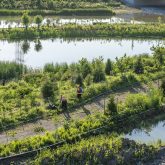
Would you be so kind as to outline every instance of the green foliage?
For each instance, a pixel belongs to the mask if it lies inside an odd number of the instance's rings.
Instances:
[[[107,109],[106,114],[111,115],[116,115],[117,113],[117,103],[116,105],[114,96],[110,96],[107,106]]]
[[[161,83],[161,87],[164,95],[165,97],[165,79],[163,79]]]
[[[18,64],[14,62],[0,62],[0,81],[5,81],[5,82],[12,79],[19,79],[22,74],[22,70],[24,66],[25,73],[27,71],[27,67],[22,65],[23,64]]]
[[[36,17],[35,15],[35,19],[34,17],[35,22],[38,26],[38,31],[43,20],[43,17],[41,15],[37,15]]]
[[[147,109],[155,108],[159,108],[162,103],[162,92],[156,89],[153,89],[151,88],[148,94],[140,94],[142,93],[136,94],[132,94],[128,95],[126,99],[124,105],[125,103],[125,107],[129,109],[133,109],[139,111]]]
[[[74,121],[66,124],[62,127],[59,128],[55,131],[51,133],[47,133],[44,135],[40,136],[36,136],[24,139],[25,140],[16,141],[9,143],[5,145],[0,144],[0,156],[4,156],[24,151],[28,151],[34,149],[40,148],[42,146],[53,144],[62,140],[65,140],[70,143],[73,143],[80,138],[80,134],[83,134],[83,138],[88,137],[94,134],[98,134],[107,132],[108,131],[119,131],[120,133],[122,123],[128,126],[125,128],[127,129],[131,126],[132,120],[133,122],[135,118],[137,120],[135,121],[140,121],[145,120],[147,115],[140,115],[138,119],[136,114],[140,114],[145,111],[149,108],[151,108],[151,109],[149,113],[150,115],[154,115],[158,110],[157,108],[161,105],[159,101],[162,97],[161,93],[157,90],[151,90],[148,95],[144,94],[137,94],[128,96],[125,103],[122,104],[122,108],[116,115],[114,119],[110,114],[110,116],[106,116],[102,114],[97,114],[88,116],[85,118],[78,121]],[[85,132],[101,127],[107,125],[109,129],[104,129],[96,131],[95,133],[91,133],[85,134]],[[139,157],[139,152],[135,154]],[[124,119],[123,123],[122,122],[123,118]],[[154,111],[152,108],[155,108]],[[120,121],[120,124],[117,122]]]
[[[151,50],[153,51],[153,55],[155,59],[158,64],[158,65],[162,66],[164,64],[165,58],[165,48],[162,46],[158,46],[156,47],[152,47]]]
[[[143,144],[139,144],[133,141],[127,140],[129,139],[124,139],[115,135],[100,135],[102,136],[98,136],[83,140],[74,144],[65,144],[65,145],[54,150],[47,150],[42,152],[37,156],[35,157],[35,161],[32,163],[39,165],[44,164],[44,162],[51,164],[58,164],[59,162],[63,162],[63,164],[76,164],[74,165],[83,164],[89,164],[89,162],[92,164],[108,164],[112,162],[114,162],[117,164],[130,164],[136,164],[138,161],[145,162],[151,158],[156,153],[156,149],[152,146],[148,146]]]
[[[80,85],[81,87],[83,84],[83,80],[81,75],[78,75],[76,78],[76,84]]]
[[[19,64],[2,62],[0,63],[0,67],[1,83],[5,86],[0,86],[0,91],[1,113],[0,117],[4,126],[10,124],[14,126],[21,121],[27,121],[37,117],[41,117],[46,114],[50,115],[52,113],[48,109],[48,102],[44,100],[46,99],[50,97],[48,101],[52,104],[58,106],[60,103],[59,99],[61,95],[67,96],[68,104],[68,110],[70,110],[74,105],[78,103],[76,95],[77,83],[83,85],[83,93],[81,101],[82,102],[89,100],[93,97],[113,89],[122,88],[126,86],[130,85],[136,82],[147,82],[153,79],[156,79],[165,75],[163,67],[158,67],[156,63],[154,63],[155,58],[152,56],[140,55],[143,62],[144,70],[144,74],[138,74],[134,73],[134,63],[138,60],[138,56],[127,57],[127,56],[118,59],[122,64],[127,71],[121,75],[118,66],[117,62],[113,62],[113,75],[105,77],[105,70],[106,64],[102,58],[95,59],[91,62],[86,59],[83,59],[76,63],[68,65],[66,63],[60,64],[45,64],[43,72],[40,70],[33,70]],[[153,98],[153,106],[155,103],[155,106],[159,104],[160,100]],[[46,93],[44,99],[42,91],[45,82],[46,87],[44,93]],[[78,75],[80,75],[80,80],[78,81],[76,80]],[[19,82],[9,82],[9,80],[16,80]],[[103,74],[103,79],[100,80],[100,74]],[[22,77],[23,82],[19,80]],[[24,76],[22,74],[24,69]],[[96,81],[94,83],[94,77]],[[8,89],[6,93],[5,89]],[[25,40],[24,42],[29,42]],[[85,78],[84,80],[83,75]],[[15,91],[17,94],[16,96]]]
[[[138,57],[134,65],[134,71],[136,74],[140,74],[144,73],[144,69],[142,59],[140,56],[139,59]]]
[[[57,85],[53,82],[49,80],[46,80],[42,86],[41,91],[43,96],[45,100],[49,99],[53,100],[55,96],[55,90],[57,90]]]
[[[84,25],[69,24],[65,25],[59,26],[52,27],[54,26],[47,27],[49,26],[44,26],[40,27],[40,33],[38,33],[38,28],[28,28],[27,32],[23,30],[25,29],[20,28],[4,29],[0,29],[1,37],[4,38],[16,39],[17,38],[21,39],[30,38],[28,39],[37,38],[45,38],[52,37],[50,38],[63,37],[114,37],[118,36],[125,37],[146,37],[144,38],[151,37],[165,37],[165,24],[106,24],[102,23],[104,24]],[[118,61],[118,65],[120,65],[120,61]],[[124,57],[126,58],[124,59],[130,59],[128,58]],[[121,66],[124,67],[126,66]]]
[[[39,126],[34,128],[34,132],[38,133],[46,131],[45,130],[43,127]]]
[[[107,1],[105,0],[95,0],[97,1],[89,0],[77,0],[79,1],[74,0],[70,1],[71,0],[27,0],[29,1],[23,0],[12,0],[8,1],[4,0],[1,0],[0,4],[0,8],[11,9],[19,9],[23,10],[28,9],[37,9],[52,10],[64,8],[74,9],[77,8],[100,8],[98,7],[104,8],[108,6],[119,6],[120,4],[118,1],[114,0]]]
[[[26,31],[28,28],[28,26],[30,21],[30,17],[29,17],[27,12],[23,12],[25,13],[23,14],[21,20],[22,18],[22,22],[25,27]]]
[[[54,15],[61,16],[71,16],[75,15],[80,16],[92,16],[90,15],[97,16],[110,16],[115,15],[115,12],[110,8],[104,7],[106,8],[99,8],[99,6],[95,8],[88,8],[90,7],[84,8],[70,8],[72,9],[64,8],[58,8],[58,10],[45,10],[33,9],[25,10],[29,15],[34,16],[38,15],[47,16],[56,16]],[[19,10],[19,9],[16,10],[0,9],[0,15],[3,16],[21,16],[24,12],[23,10]]]
[[[105,72],[107,75],[111,75],[109,74],[111,73],[113,69],[112,64],[112,62],[109,58],[106,63]]]
[[[80,70],[82,74],[83,79],[85,79],[90,73],[91,75],[92,70],[91,66],[87,59],[83,58],[79,61],[80,65]]]
[[[105,80],[105,75],[103,61],[102,57],[101,57],[97,59],[95,59],[92,61],[93,75],[93,82],[100,82]]]

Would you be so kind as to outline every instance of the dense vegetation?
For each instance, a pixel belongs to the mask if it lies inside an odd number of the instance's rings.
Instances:
[[[23,10],[28,9],[43,9],[52,10],[62,8],[74,8],[72,9],[79,8],[101,8],[109,6],[116,6],[120,5],[119,1],[115,0],[79,0],[27,0],[29,1],[23,0],[9,0],[11,1],[5,0],[1,0],[0,4],[0,8],[3,9],[19,9]]]
[[[27,0],[29,1],[23,0],[9,0],[11,1],[5,0],[1,0],[0,5],[0,15],[22,15],[23,11],[24,10],[28,11],[30,15],[35,15],[39,14],[44,15],[112,15],[113,13],[111,7],[113,7],[120,6],[120,2],[119,2],[115,0],[103,0],[99,1],[83,0],[78,0],[80,1],[75,0],[69,1],[71,0]]]
[[[128,96],[125,102],[118,103],[117,108],[118,106],[117,114],[113,115],[109,114],[108,115],[100,114],[92,115],[80,120],[64,124],[64,126],[59,128],[55,131],[51,133],[47,132],[44,136],[39,135],[37,136],[28,138],[21,140],[14,141],[8,144],[0,146],[0,156],[5,156],[27,151],[39,148],[48,145],[56,143],[64,140],[69,143],[74,143],[74,142],[86,137],[97,134],[116,131],[121,134],[125,130],[126,132],[130,130],[144,120],[149,116],[154,116],[157,114],[165,113],[163,109],[159,109],[162,104],[163,100],[163,96],[161,90],[152,89],[146,94],[132,94]],[[107,126],[97,131],[89,131],[103,126]],[[144,114],[141,113],[146,113]]]
[[[51,38],[62,37],[143,37],[147,38],[154,37],[161,38],[165,37],[165,24],[161,24],[155,23],[157,24],[152,23],[154,24],[102,24],[86,25],[82,25],[70,24],[59,26],[42,26],[38,31],[38,28],[32,27],[34,28],[29,28],[26,30],[23,28],[18,28],[0,29],[0,38],[19,39],[23,39],[27,38],[31,39],[34,38],[46,38],[53,37]]]
[[[29,13],[29,15],[36,16],[34,15],[50,16],[55,15],[59,16],[57,15],[64,16],[76,16],[74,15],[81,16],[110,16],[115,15],[115,12],[110,8],[96,8],[98,9],[92,8],[87,8],[81,9],[83,8],[78,8],[76,9],[68,9],[52,10],[27,10],[25,11]],[[0,10],[0,15],[3,16],[11,16],[11,15],[15,16],[19,16],[23,14],[25,12],[22,10],[9,10],[4,9]]]
[[[112,61],[109,59],[105,62],[102,57],[89,61],[83,58],[79,62],[68,65],[67,63],[59,64],[50,63],[45,65],[43,69],[37,70],[32,69],[20,63],[10,62],[0,62],[0,131],[4,131],[21,124],[24,122],[31,122],[43,117],[55,116],[55,120],[60,121],[58,114],[64,111],[61,107],[60,96],[64,96],[68,102],[68,112],[74,111],[74,106],[83,104],[102,93],[124,88],[131,85],[139,85],[146,83],[149,88],[146,93],[128,94],[124,101],[117,102],[114,96],[110,96],[103,113],[96,113],[78,120],[68,121],[52,132],[47,132],[43,135],[39,135],[23,139],[10,142],[7,144],[0,144],[0,158],[38,149],[36,157],[31,157],[25,164],[76,164],[74,165],[83,164],[134,164],[143,163],[152,158],[157,151],[155,147],[137,143],[120,137],[119,134],[129,133],[132,129],[142,127],[146,120],[153,117],[164,113],[165,93],[165,79],[161,80],[160,89],[153,87],[149,82],[165,77],[165,47],[159,45],[158,47],[152,47],[152,55],[141,55],[129,57],[125,55]],[[39,52],[42,48],[39,38],[72,37],[155,37],[161,38],[165,37],[165,24],[157,23],[153,24],[104,24],[82,25],[71,24],[59,26],[51,25],[49,21],[46,26],[42,26],[42,15],[111,15],[115,14],[112,7],[120,6],[119,0],[27,0],[0,0],[0,15],[22,15],[22,22],[25,28],[16,28],[0,29],[0,38],[7,39],[24,39],[21,46],[23,54],[26,54],[30,48],[28,39],[32,39],[37,38],[35,44],[35,50]],[[78,86],[82,86],[83,90],[82,98],[78,100],[76,91]],[[31,18],[28,15],[35,15],[34,20],[38,27],[29,27]],[[39,149],[61,142],[52,149],[46,149],[43,151]],[[46,131],[41,127],[35,127],[33,131]]]
[[[157,79],[165,75],[164,58],[164,47],[160,47],[156,48],[153,48],[153,56],[143,55],[130,57],[124,56],[114,61],[107,60],[106,64],[102,58],[95,59],[91,62],[86,59],[83,59],[76,63],[69,65],[65,64],[46,64],[44,68],[43,67],[43,72],[39,70],[37,71],[11,63],[0,63],[1,70],[0,75],[0,79],[2,83],[0,87],[0,103],[1,109],[0,119],[1,123],[0,127],[1,131],[11,124],[13,126],[17,124],[21,121],[27,121],[36,119],[38,117],[42,117],[46,115],[51,115],[61,111],[60,106],[60,96],[62,95],[66,97],[68,101],[69,111],[71,111],[73,106],[76,104],[89,100],[94,96],[107,91],[113,89],[121,88],[131,84],[147,82],[151,80]],[[76,91],[77,85],[81,85],[84,89],[82,100],[78,100],[76,96]],[[54,105],[58,110],[51,111],[49,108],[50,103]],[[26,72],[22,72],[22,68],[26,68]],[[16,80],[10,82],[11,78],[13,78]],[[10,81],[7,83],[5,82]]]
[[[50,151],[52,150],[47,150],[40,153],[35,159],[34,164],[42,165],[45,164],[58,163],[62,162],[64,164],[76,164],[74,165],[83,164],[102,164],[107,165],[113,163],[113,164],[128,165],[136,164],[139,162],[143,163],[152,158],[157,150],[155,148],[151,146],[143,145],[136,143],[133,141],[129,141],[128,139],[124,139],[113,135],[109,136],[105,135],[103,136],[93,137],[86,140],[82,140],[79,142],[73,145],[67,144],[62,147],[55,149],[57,150]]]

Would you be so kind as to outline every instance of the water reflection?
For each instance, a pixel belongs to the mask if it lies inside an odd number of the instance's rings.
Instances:
[[[42,45],[40,40],[38,38],[35,42],[35,48],[36,52],[38,52],[42,50]]]
[[[159,44],[163,44],[165,41],[156,39],[154,40],[150,39],[148,40],[138,39],[101,39],[93,38],[87,39],[79,38],[63,39],[55,38],[57,39],[38,40],[40,39],[29,41],[30,40],[18,41],[14,41],[0,40],[0,61],[17,61],[19,62],[24,61],[25,64],[34,68],[38,68],[42,67],[47,63],[61,63],[66,62],[69,64],[79,61],[82,57],[86,58],[91,61],[93,59],[102,56],[105,60],[109,58],[114,61],[116,57],[122,57],[125,53],[129,56],[134,55],[148,53],[150,54],[151,52],[150,48],[154,45],[155,46]]]
[[[125,136],[125,137],[130,139],[133,140],[134,140],[145,143],[154,143],[158,141],[158,140],[162,140],[160,141],[165,142],[165,115],[161,115],[157,117],[151,120],[151,119],[140,124],[139,128],[135,129],[130,133]]]
[[[152,14],[152,12],[149,12],[150,10],[145,9],[144,12],[136,13],[131,13],[118,14],[115,16],[99,16],[95,17],[79,16],[70,17],[70,16],[51,17],[45,17],[42,22],[42,25],[52,26],[59,25],[68,24],[70,23],[84,25],[90,25],[98,23],[106,23],[110,24],[117,23],[135,23],[154,22],[158,22],[158,17],[161,17],[163,23],[164,21],[165,23],[165,13],[164,15],[160,14],[156,15],[157,14]],[[0,17],[0,28],[6,28],[23,27],[22,23],[21,22],[21,17]],[[34,18],[32,16],[30,25],[31,27],[36,26],[37,26],[32,20],[34,20]]]

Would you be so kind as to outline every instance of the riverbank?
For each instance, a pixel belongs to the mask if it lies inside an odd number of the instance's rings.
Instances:
[[[133,37],[146,38],[164,38],[165,36],[165,24],[156,23],[140,24],[128,24],[125,23],[121,24],[102,24],[86,25],[82,25],[70,24],[59,26],[43,26],[39,29],[35,27],[29,27],[28,30],[23,29],[25,28],[0,29],[0,39],[25,39],[44,38],[52,38],[71,37],[69,38],[76,37],[122,37],[129,38]]]
[[[66,9],[50,10],[11,10],[1,9],[0,12],[0,16],[21,16],[25,11],[29,13],[29,15],[33,16],[37,15],[48,16],[75,16],[73,15],[82,16],[90,16],[92,15],[97,16],[101,16],[105,15],[106,16],[110,16],[115,15],[115,12],[110,8],[77,8],[75,9]]]

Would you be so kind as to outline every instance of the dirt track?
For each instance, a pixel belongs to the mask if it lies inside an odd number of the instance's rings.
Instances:
[[[101,97],[94,101],[85,105],[80,107],[81,108],[76,109],[72,112],[66,112],[55,117],[50,119],[42,119],[37,121],[37,122],[25,124],[18,127],[14,129],[0,133],[0,142],[1,144],[5,144],[10,142],[14,140],[23,139],[27,137],[34,136],[39,134],[41,135],[43,134],[44,135],[46,131],[53,131],[61,126],[68,120],[78,120],[83,118],[87,116],[88,115],[98,113],[103,113],[107,103],[109,95],[104,97]],[[129,87],[129,89],[125,89],[119,92],[114,93],[116,101],[124,101],[128,93],[133,93],[146,92],[146,91],[148,87],[145,85],[137,87]],[[41,131],[34,131],[39,128],[43,128],[43,132]]]

